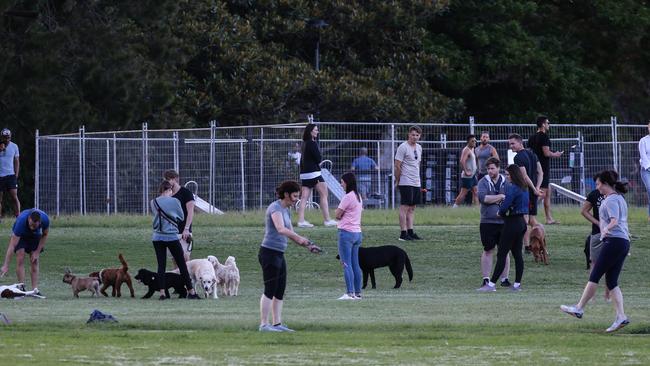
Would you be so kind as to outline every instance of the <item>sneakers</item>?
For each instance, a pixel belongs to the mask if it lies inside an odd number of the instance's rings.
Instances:
[[[610,327],[605,330],[607,333],[611,333],[616,331],[622,328],[630,323],[628,319],[626,317],[626,319],[614,321]]]
[[[412,234],[406,234],[413,240],[422,240],[422,238],[420,238],[417,234],[413,232]]]
[[[412,241],[413,239],[412,237],[405,233],[401,234],[400,233],[399,241]]]
[[[489,278],[483,278],[482,283],[481,287],[482,286],[484,286],[488,284],[489,282]]]
[[[189,294],[187,295],[187,299],[193,299],[200,300],[200,299],[199,295],[195,293],[196,294]]]
[[[160,295],[159,300],[166,300],[169,298],[165,295]]]
[[[507,278],[503,280],[502,280],[500,285],[503,287],[511,287],[512,285]]]
[[[521,286],[516,286],[518,287],[512,286],[510,288],[511,293],[512,292],[518,292],[522,291],[522,290]]]
[[[311,228],[315,226],[307,221],[300,221],[302,222],[298,222],[298,227],[303,228]]]
[[[331,219],[330,220],[324,221],[324,226],[329,227],[337,226],[338,222],[338,221]]]
[[[284,332],[295,332],[295,331],[287,327],[287,326],[283,324],[279,324],[277,325],[273,325],[273,329],[274,328],[277,330]]]
[[[283,331],[275,327],[270,324],[263,324],[265,325],[260,325],[258,329],[260,333],[261,332],[281,332]]]
[[[494,292],[496,291],[496,287],[494,286],[490,286],[489,283],[484,285],[475,291],[482,292]]]
[[[33,294],[41,297],[45,298],[45,295],[41,292],[40,291],[38,288],[33,288]]]
[[[583,318],[584,310],[580,309],[575,306],[561,305],[560,307],[561,311],[565,312],[566,313],[579,319]]]
[[[339,296],[338,300],[355,300],[356,298],[352,296],[351,296],[346,293],[347,294],[343,294],[340,298]]]
[[[354,296],[354,300],[362,300],[362,298],[361,294],[355,294]]]

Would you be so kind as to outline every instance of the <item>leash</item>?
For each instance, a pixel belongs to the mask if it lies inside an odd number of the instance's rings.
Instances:
[[[309,249],[310,253],[321,255],[327,254],[327,251],[316,245],[313,241],[309,240],[309,242],[308,246],[313,246],[311,247],[313,248]],[[280,279],[281,278],[286,275],[279,275],[275,277],[264,281],[263,280],[263,284]],[[304,261],[311,256],[301,256],[302,258],[298,261],[293,264],[296,265],[300,264]]]

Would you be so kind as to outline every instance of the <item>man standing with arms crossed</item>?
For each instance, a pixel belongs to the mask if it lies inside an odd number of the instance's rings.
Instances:
[[[536,225],[537,205],[538,198],[541,194],[540,187],[543,180],[543,172],[540,164],[535,154],[531,151],[523,147],[523,138],[519,135],[514,133],[508,136],[509,144],[510,149],[516,153],[514,160],[515,164],[520,167],[526,182],[529,188],[529,215],[525,218],[529,226],[532,227]],[[529,241],[530,228],[528,228],[524,237],[524,246],[527,250],[530,244]],[[536,183],[532,182],[536,177]]]
[[[541,116],[537,118],[536,124],[538,129],[536,133],[529,138],[528,142],[528,146],[536,155],[540,163],[543,174],[543,179],[540,187],[543,198],[543,202],[546,220],[546,224],[550,225],[559,223],[553,219],[551,211],[551,189],[549,185],[550,177],[550,158],[558,158],[563,155],[563,151],[550,151],[551,142],[548,133],[550,126],[548,118],[544,116]]]
[[[11,141],[11,131],[5,127],[0,133],[0,216],[2,212],[2,204],[3,192],[8,191],[13,202],[14,215],[17,217],[20,213],[20,203],[17,194],[17,181],[19,174],[19,149],[17,145]]]
[[[421,202],[421,193],[420,166],[422,155],[422,149],[421,145],[417,143],[421,137],[422,129],[418,126],[411,126],[409,129],[408,139],[398,147],[395,157],[394,165],[395,175],[395,184],[399,189],[401,200],[399,215],[399,220],[401,232],[398,240],[403,241],[418,240],[422,239],[413,231],[414,223],[414,212],[417,203]]]

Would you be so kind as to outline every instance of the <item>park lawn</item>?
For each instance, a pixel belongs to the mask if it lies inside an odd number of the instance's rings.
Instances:
[[[261,211],[215,217],[198,215],[194,258],[215,255],[222,260],[234,254],[241,272],[240,296],[202,301],[139,299],[147,289],[135,283],[136,298],[93,298],[86,292],[74,300],[69,286],[61,282],[64,269],[69,266],[76,274],[85,274],[106,266],[118,266],[117,253],[122,252],[129,263],[132,276],[141,267],[155,269],[155,257],[150,242],[150,217],[60,217],[53,220],[51,239],[42,258],[41,289],[49,299],[1,300],[0,311],[13,320],[11,325],[0,325],[1,364],[351,364],[602,364],[650,364],[650,321],[646,257],[650,256],[649,232],[644,209],[631,210],[632,251],[620,280],[631,325],[612,335],[602,332],[614,318],[612,305],[604,302],[600,291],[581,321],[559,312],[559,304],[576,302],[587,278],[582,247],[589,229],[575,206],[556,210],[562,225],[547,227],[551,265],[537,265],[527,256],[522,293],[512,293],[499,287],[497,293],[483,294],[474,291],[480,285],[478,223],[478,213],[473,209],[419,208],[417,232],[426,239],[418,242],[397,242],[396,211],[367,211],[364,215],[364,246],[396,244],[408,251],[416,275],[411,283],[406,280],[401,289],[392,289],[394,281],[387,269],[377,270],[377,290],[366,290],[362,302],[344,302],[335,300],[344,290],[341,268],[336,259],[336,230],[331,228],[298,229],[326,249],[322,255],[314,255],[297,246],[290,246],[286,254],[289,270],[284,321],[298,332],[291,334],[262,334],[257,331],[261,275],[256,255],[263,232]],[[118,324],[84,324],[94,308],[116,316]],[[15,283],[14,263],[3,283]],[[8,236],[11,222],[0,225],[0,233]],[[318,213],[309,212],[308,219],[318,224]],[[125,285],[121,293],[129,295]]]

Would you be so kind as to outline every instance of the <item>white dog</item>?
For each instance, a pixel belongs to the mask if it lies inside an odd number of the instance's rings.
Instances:
[[[236,265],[235,258],[231,256],[226,260],[225,264],[221,264],[215,256],[208,256],[208,259],[212,264],[215,270],[219,287],[222,293],[227,296],[238,296],[238,289],[240,280],[239,271]]]
[[[207,259],[212,265],[216,275],[218,287],[222,294],[223,295],[227,295],[225,286],[226,282],[225,270],[224,265],[220,263],[217,257],[212,255],[208,255]]]
[[[189,274],[195,288],[199,282],[204,291],[206,299],[210,294],[214,299],[218,299],[217,290],[217,283],[218,283],[214,268],[211,262],[207,259],[194,259],[186,262]]]
[[[24,283],[17,283],[19,284],[7,285],[0,285],[0,298],[8,298],[12,299],[16,298],[31,297],[45,299],[45,297],[38,294],[33,290],[29,291],[25,291]]]

